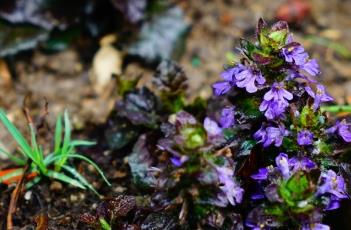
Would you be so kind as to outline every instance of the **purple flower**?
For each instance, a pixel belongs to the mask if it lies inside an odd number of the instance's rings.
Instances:
[[[171,161],[174,166],[179,167],[183,165],[183,163],[185,163],[189,158],[188,156],[182,155],[183,156],[178,156],[174,155],[174,156],[170,158]]]
[[[297,141],[299,145],[309,145],[313,144],[313,140],[314,136],[313,133],[308,130],[303,130],[299,132],[298,131],[297,137]]]
[[[223,95],[230,91],[231,88],[235,86],[235,77],[234,79],[235,74],[236,74],[243,70],[241,63],[236,66],[226,70],[221,73],[221,77],[225,80],[223,81],[214,83],[212,86],[214,93],[214,94],[218,96]]]
[[[261,112],[266,111],[265,115],[267,118],[272,120],[278,118],[281,114],[285,112],[286,107],[289,105],[288,100],[292,100],[293,99],[293,95],[288,91],[284,88],[284,84],[282,82],[280,83],[274,83],[269,91],[264,95],[264,99],[259,108]]]
[[[217,82],[212,85],[213,90],[215,95],[220,96],[225,94],[231,90],[232,86],[229,82],[223,81],[221,82]]]
[[[207,140],[211,143],[215,143],[221,139],[223,134],[222,131],[223,131],[221,127],[220,128],[217,122],[213,120],[208,117],[206,117],[204,121],[204,122],[203,126],[206,131],[207,135]]]
[[[316,60],[317,59],[311,59],[307,61],[304,64],[300,65],[300,68],[308,73],[313,76],[315,76],[320,73],[319,66]]]
[[[236,74],[235,73],[235,78],[236,86],[240,88],[245,88],[247,92],[252,93],[256,92],[257,88],[256,83],[260,85],[264,84],[266,80],[258,70],[255,70],[250,67],[245,66],[239,63],[238,68],[241,68],[241,71]]]
[[[281,174],[282,175],[284,179],[288,179],[290,176],[289,160],[287,154],[283,153],[280,153],[275,159],[276,164],[278,169],[280,170]]]
[[[302,157],[298,158],[296,157],[292,157],[294,158],[289,159],[289,166],[292,173],[292,174],[300,170],[306,171],[310,171],[310,170],[315,168],[318,166],[313,161],[306,157]]]
[[[326,130],[326,133],[333,133],[337,132],[339,136],[341,136],[345,142],[351,142],[351,132],[350,127],[351,129],[351,124],[346,123],[346,120],[342,120],[341,122],[338,121],[334,126]]]
[[[346,187],[344,179],[342,176],[338,176],[333,170],[329,170],[325,172],[322,172],[319,179],[320,183],[320,184],[317,190],[317,194],[320,195],[327,193],[334,195],[335,197],[340,199],[347,198],[346,191]]]
[[[333,195],[332,195],[329,200],[329,202],[327,206],[324,210],[334,210],[339,208],[340,206],[340,199]]]
[[[263,100],[261,104],[259,108],[259,109],[261,112],[265,111],[265,113],[264,113],[267,119],[272,120],[279,118],[281,118],[283,113],[284,113],[286,108],[289,104],[284,101],[267,101]]]
[[[231,107],[226,107],[222,109],[221,114],[220,120],[219,122],[222,128],[230,128],[234,125],[235,121],[234,116],[235,113],[234,108],[236,107],[232,106],[229,106]]]
[[[266,180],[268,178],[269,170],[266,168],[260,168],[257,174],[256,174],[251,175],[251,178],[255,180]]]
[[[263,146],[266,147],[274,143],[275,146],[278,147],[282,145],[283,138],[289,134],[289,133],[285,128],[283,125],[279,125],[279,127],[268,127],[265,129],[262,128],[262,127],[254,134],[254,138],[259,142],[257,143],[263,143]]]
[[[283,56],[286,62],[293,63],[293,62],[297,65],[303,65],[308,57],[308,55],[300,44],[296,43],[290,43],[281,50]]]
[[[230,204],[234,206],[235,204],[240,203],[241,203],[243,196],[244,191],[236,182],[233,177],[234,173],[233,169],[226,167],[216,167],[216,172],[217,170],[218,177],[220,184],[220,188],[225,195]]]
[[[319,83],[316,87],[316,92],[313,92],[312,88],[310,86],[306,86],[305,89],[308,94],[313,98],[314,98],[313,109],[316,110],[319,108],[321,103],[326,102],[333,101],[333,98],[328,94],[327,94],[324,86],[320,84]]]

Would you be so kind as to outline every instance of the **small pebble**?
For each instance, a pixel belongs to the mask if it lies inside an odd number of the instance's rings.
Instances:
[[[24,196],[24,199],[28,201],[31,200],[32,196],[32,191],[30,190],[26,192]]]
[[[63,189],[61,188],[63,188],[61,183],[57,181],[55,181],[51,183],[50,188],[51,191],[59,191]]]

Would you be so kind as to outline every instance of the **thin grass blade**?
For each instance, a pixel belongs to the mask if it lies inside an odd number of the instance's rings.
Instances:
[[[50,170],[47,172],[47,176],[61,181],[67,183],[85,190],[86,188],[83,184],[76,180],[62,173]]]
[[[78,154],[72,154],[68,156],[71,158],[75,158],[83,160],[90,164],[94,167],[104,180],[105,181],[107,185],[111,186],[110,182],[107,179],[102,171],[99,167],[98,165],[88,158],[82,155]]]

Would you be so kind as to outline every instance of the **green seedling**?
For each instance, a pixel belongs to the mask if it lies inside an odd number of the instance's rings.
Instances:
[[[110,186],[110,184],[100,168],[91,160],[83,155],[79,154],[76,150],[76,147],[81,147],[94,145],[96,143],[82,140],[71,140],[71,125],[67,111],[64,112],[64,116],[59,115],[56,123],[54,141],[54,150],[45,155],[42,146],[38,145],[34,125],[29,122],[29,128],[31,136],[30,143],[28,142],[10,120],[8,119],[4,110],[0,109],[0,120],[16,142],[19,148],[20,156],[18,157],[0,148],[0,153],[4,154],[18,166],[22,167],[30,161],[30,172],[35,174],[37,176],[33,180],[27,183],[27,188],[38,182],[44,177],[46,177],[66,183],[82,189],[89,189],[99,195],[92,185],[77,171],[75,167],[69,164],[69,159],[77,159],[82,160],[93,166],[101,176],[106,183]],[[8,175],[0,176],[0,183],[8,179]]]

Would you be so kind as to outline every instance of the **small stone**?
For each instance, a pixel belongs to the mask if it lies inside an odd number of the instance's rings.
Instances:
[[[70,196],[70,200],[71,202],[75,202],[79,200],[78,199],[79,197],[75,195],[71,194]]]
[[[28,201],[31,200],[32,196],[32,190],[31,192],[30,190],[26,192],[24,196],[24,199]]]
[[[58,191],[62,190],[63,187],[61,183],[57,181],[55,181],[51,183],[50,188],[51,191]]]

